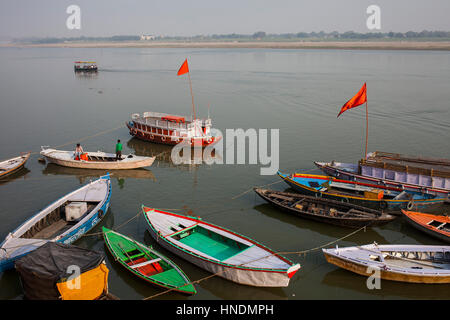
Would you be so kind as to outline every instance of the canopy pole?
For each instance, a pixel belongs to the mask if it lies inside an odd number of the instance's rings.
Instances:
[[[194,119],[193,120],[197,119],[196,118],[195,108],[194,101],[193,93],[192,88],[191,80],[190,76],[190,72],[188,72],[188,76],[190,88],[191,97],[192,99],[193,115]]]

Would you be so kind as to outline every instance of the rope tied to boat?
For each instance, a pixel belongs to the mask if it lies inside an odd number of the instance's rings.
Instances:
[[[368,227],[371,223],[366,225],[342,237],[330,242],[320,246],[306,250],[293,252],[276,252],[266,256],[258,258],[248,262],[243,263],[236,266],[244,266],[251,263],[256,262],[263,259],[266,259],[271,256],[285,254],[283,255],[292,254],[296,254],[300,256],[303,254],[305,257],[307,253],[321,249],[338,242],[343,240],[363,230],[366,231],[366,227]],[[168,289],[164,291],[142,299],[145,300],[149,300],[154,298],[168,293],[191,284],[198,284],[203,281],[207,280],[211,278],[219,275],[228,271],[227,269],[223,270],[207,276],[190,282],[174,288]]]

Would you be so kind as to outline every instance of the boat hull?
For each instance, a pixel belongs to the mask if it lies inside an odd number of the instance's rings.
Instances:
[[[262,193],[257,190],[254,191],[263,199],[275,207],[283,211],[296,216],[307,219],[323,223],[326,223],[342,227],[355,228],[360,228],[366,226],[374,226],[381,225],[385,224],[394,220],[395,216],[385,215],[382,216],[380,212],[380,217],[375,219],[373,218],[348,219],[344,219],[334,218],[330,216],[309,214],[302,212],[298,210],[291,209],[271,200]],[[365,208],[358,208],[362,210]],[[356,208],[359,206],[355,206]]]
[[[391,212],[398,212],[399,215],[401,209],[413,209],[411,208],[423,209],[436,204],[444,203],[445,198],[420,199],[408,200],[378,199],[365,198],[361,196],[338,194],[331,192],[322,192],[304,185],[295,181],[295,179],[290,178],[288,174],[283,174],[279,172],[278,175],[292,188],[296,191],[303,194],[320,198],[326,198],[338,201],[352,203],[374,209],[379,210],[387,210]],[[370,184],[375,187],[376,185]]]
[[[155,160],[156,157],[135,157],[139,159],[130,162],[128,158],[120,161],[91,161],[68,159],[63,159],[55,157],[51,150],[43,150],[41,153],[46,159],[49,162],[61,166],[74,168],[85,169],[112,170],[125,170],[134,169],[151,166]],[[93,155],[98,154],[94,152],[88,153],[89,155]]]
[[[205,256],[198,252],[196,253],[188,250],[166,239],[153,225],[148,217],[146,212],[143,207],[144,214],[147,224],[147,228],[152,237],[164,248],[197,266],[218,276],[236,283],[252,286],[261,287],[287,287],[291,278],[298,270],[300,266],[289,261],[290,267],[285,270],[247,267],[240,265],[234,265],[223,263],[218,260],[213,260]],[[277,255],[273,252],[267,251],[269,255]],[[217,227],[211,224],[207,224],[208,226]],[[254,243],[260,248],[262,245]],[[199,222],[196,224],[203,224],[203,222]],[[247,237],[242,239],[250,240]],[[233,236],[239,236],[234,233]],[[193,218],[188,219],[195,221]],[[227,230],[222,228],[221,230]]]
[[[339,169],[328,165],[323,163],[314,162],[316,166],[326,174],[337,178],[350,181],[354,181],[363,183],[378,184],[388,187],[401,188],[415,192],[427,193],[438,196],[443,198],[449,196],[450,190],[448,189],[437,188],[424,186],[391,180],[366,176],[361,175],[357,173]]]
[[[170,135],[166,135],[154,133],[148,133],[130,126],[129,122],[125,122],[131,136],[144,141],[161,144],[170,145],[176,145],[184,141],[183,139],[176,137],[171,137]],[[222,138],[218,137],[212,137],[208,140],[203,138],[191,138],[186,141],[193,147],[197,146],[200,147],[205,147],[216,144]]]
[[[387,271],[379,268],[381,279],[386,280],[402,282],[416,283],[433,284],[445,284],[450,283],[450,275],[443,276],[429,275],[414,275],[401,273],[393,271]],[[374,275],[373,271],[369,272],[368,266],[366,265],[348,261],[348,260],[324,252],[324,255],[328,263],[335,265],[341,268],[355,273],[364,276],[369,277]]]
[[[433,215],[416,213],[411,213],[407,211],[402,210],[404,216],[409,224],[418,230],[423,232],[433,237],[445,242],[450,243],[450,233],[446,232],[440,232],[436,231],[433,227],[425,223],[420,221],[421,220],[420,215],[427,216],[429,221],[433,220]],[[439,216],[434,216],[438,219],[439,219]],[[448,218],[447,221],[450,221]],[[445,223],[444,221],[441,223]]]
[[[0,179],[1,179],[17,172],[23,168],[24,168],[25,165],[30,156],[30,153],[27,154],[21,157],[22,158],[20,162],[14,167],[4,172],[0,173]]]
[[[111,197],[111,185],[109,175],[106,176],[99,179],[104,179],[108,180],[108,191],[107,196],[102,205],[98,210],[89,214],[89,218],[69,233],[58,239],[48,240],[43,240],[37,239],[36,244],[24,246],[20,254],[15,255],[7,259],[0,259],[0,272],[10,269],[14,268],[14,262],[18,259],[26,255],[44,244],[49,241],[53,241],[65,244],[71,244],[88,232],[98,224],[104,217],[108,211],[110,203]],[[1,248],[5,242],[4,240],[0,245]]]

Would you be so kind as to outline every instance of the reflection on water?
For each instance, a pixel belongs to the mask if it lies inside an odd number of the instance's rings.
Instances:
[[[111,171],[99,169],[81,169],[61,166],[52,163],[48,163],[42,171],[43,175],[73,175],[77,177],[81,184],[83,184],[94,177],[98,177],[106,175],[109,171],[111,178],[116,178],[120,187],[122,188],[125,182],[125,178],[143,179],[147,179],[151,180],[155,183],[157,181],[152,171],[144,168],[125,170],[113,170]]]
[[[200,150],[192,150],[189,163],[175,164],[172,160],[171,153],[174,146],[171,146],[144,141],[133,137],[127,142],[127,146],[132,149],[133,149],[136,155],[149,157],[156,156],[156,160],[158,160],[158,166],[161,164],[171,167],[176,167],[182,170],[191,170],[192,168],[196,168],[202,165],[204,161],[212,163],[213,161],[218,162],[222,161],[222,157],[216,151],[209,152],[204,149]],[[179,157],[183,157],[182,151]]]
[[[420,284],[408,283],[384,280],[381,280],[381,289],[377,289],[369,290],[366,285],[367,277],[335,267],[339,269],[326,273],[321,282],[321,283],[327,286],[332,287],[338,290],[346,289],[351,291],[355,291],[363,294],[385,298],[392,298],[397,297],[409,299],[417,299],[425,296],[429,299],[448,299],[448,295],[450,291],[450,284]]]
[[[14,173],[0,179],[0,185],[2,185],[7,184],[7,183],[17,179],[22,178],[25,180],[27,179],[27,176],[30,172],[30,170],[25,167],[24,167],[19,170],[20,171],[14,172]]]

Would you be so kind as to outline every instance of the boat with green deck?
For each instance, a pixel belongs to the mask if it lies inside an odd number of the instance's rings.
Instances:
[[[107,228],[103,226],[102,230],[105,243],[109,251],[120,264],[133,274],[153,284],[164,288],[171,289],[178,292],[189,294],[196,294],[196,289],[189,279],[179,267],[172,261],[155,250],[130,238]]]

